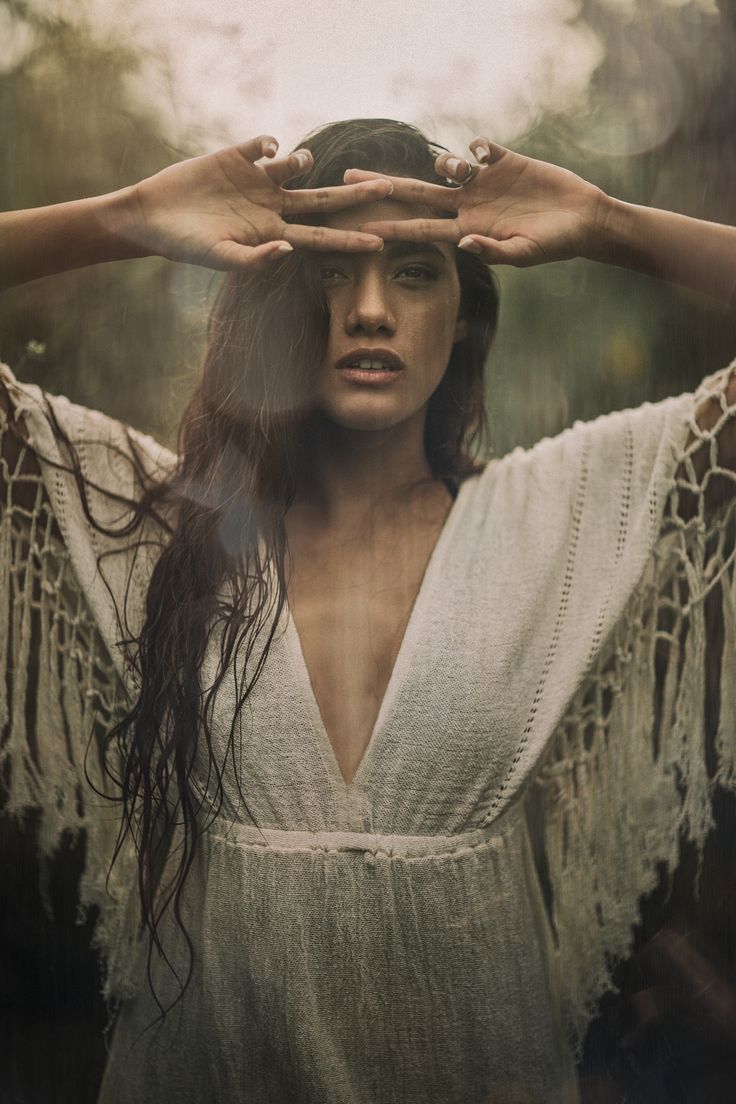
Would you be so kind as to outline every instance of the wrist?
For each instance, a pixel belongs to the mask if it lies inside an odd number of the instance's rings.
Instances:
[[[108,261],[138,258],[151,255],[151,251],[143,245],[144,238],[142,233],[140,205],[138,201],[136,187],[130,186],[88,200],[91,215],[97,228],[100,255],[98,259]]]
[[[610,264],[620,264],[622,255],[628,250],[631,240],[631,219],[632,205],[601,192],[598,201],[582,256],[588,259]]]

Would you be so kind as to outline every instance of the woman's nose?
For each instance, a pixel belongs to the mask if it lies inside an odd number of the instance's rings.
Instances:
[[[355,284],[352,300],[346,318],[346,329],[349,334],[372,333],[394,333],[396,323],[384,282],[378,275],[366,275]]]

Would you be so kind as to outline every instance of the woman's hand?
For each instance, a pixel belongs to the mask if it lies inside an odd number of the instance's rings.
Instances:
[[[368,181],[331,188],[288,190],[281,187],[286,181],[307,171],[312,165],[312,155],[304,149],[284,158],[274,159],[279,145],[273,137],[262,136],[239,145],[175,164],[129,189],[126,207],[127,215],[123,232],[139,251],[221,270],[257,268],[297,246],[320,250],[366,251],[382,249],[382,239],[370,234],[285,222],[285,216],[335,210],[386,197],[392,190],[387,179],[376,174]],[[260,157],[270,159],[261,164],[255,164]]]
[[[437,173],[464,186],[456,189],[404,178],[389,177],[393,185],[392,199],[454,213],[455,219],[429,218],[364,223],[361,229],[389,240],[428,240],[454,242],[489,264],[508,264],[523,267],[585,255],[602,219],[606,216],[608,197],[599,189],[564,168],[518,154],[479,137],[470,146],[480,166],[446,152],[436,159]],[[346,184],[375,179],[377,174],[351,169],[345,175]]]

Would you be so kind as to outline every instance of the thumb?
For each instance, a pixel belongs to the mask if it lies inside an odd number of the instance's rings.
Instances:
[[[499,240],[475,234],[466,236],[458,243],[457,247],[477,256],[487,264],[507,264],[519,267],[527,267],[543,263],[545,259],[538,247],[529,239],[517,236],[504,240]]]

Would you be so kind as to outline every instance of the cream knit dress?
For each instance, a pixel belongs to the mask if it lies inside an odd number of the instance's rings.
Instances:
[[[194,945],[194,972],[187,992],[160,1024],[145,976],[145,943],[137,940],[134,857],[126,850],[105,887],[120,811],[93,792],[83,770],[89,732],[108,724],[128,692],[120,610],[135,631],[157,549],[156,537],[134,557],[88,524],[73,477],[48,461],[69,464],[48,412],[76,445],[97,520],[120,523],[126,508],[103,491],[135,498],[133,450],[150,473],[167,471],[174,458],[147,439],[102,416],[1,376],[19,425],[42,458],[42,479],[26,476],[36,504],[20,507],[12,497],[22,473],[3,468],[8,494],[0,525],[0,653],[10,693],[0,703],[3,766],[11,772],[10,812],[41,808],[41,851],[51,856],[64,829],[87,833],[81,903],[100,907],[97,941],[106,965],[106,995],[120,1007],[100,1099],[103,1104],[232,1101],[320,1104],[576,1102],[575,1056],[615,962],[629,950],[640,897],[657,883],[657,863],[675,868],[681,837],[704,843],[715,783],[736,787],[733,497],[709,510],[691,461],[705,449],[711,478],[718,467],[718,434],[731,415],[723,393],[734,366],[706,379],[697,392],[581,423],[527,451],[517,449],[462,484],[425,573],[367,751],[352,783],[345,785],[318,711],[294,624],[284,615],[264,670],[237,726],[234,761],[224,751],[235,706],[235,672],[222,683],[214,713],[215,750],[224,770],[225,802],[187,880],[184,919]],[[705,677],[718,668],[718,731],[705,733]],[[693,420],[700,402],[720,395],[723,417],[707,434]],[[157,996],[167,1006],[180,991],[170,969],[154,957]],[[171,962],[185,977],[188,957],[172,925],[162,935]],[[202,684],[214,676],[217,648],[213,641]],[[707,739],[713,740],[715,774],[706,772]],[[86,771],[105,788],[93,753]],[[236,769],[250,814],[237,796]]]

